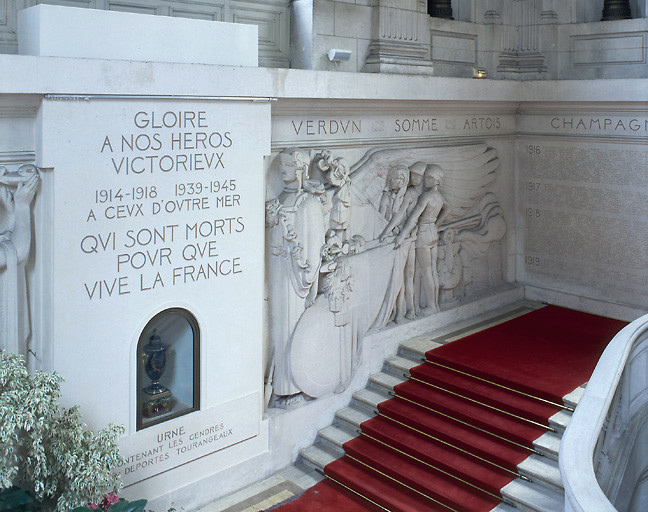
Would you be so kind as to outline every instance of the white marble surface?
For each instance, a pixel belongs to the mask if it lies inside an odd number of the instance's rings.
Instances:
[[[131,60],[249,66],[258,66],[257,26],[250,25],[131,13],[46,5],[38,5],[18,12],[18,52],[24,55]]]

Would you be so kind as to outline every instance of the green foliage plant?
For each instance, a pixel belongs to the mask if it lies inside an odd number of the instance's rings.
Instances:
[[[36,510],[65,512],[92,502],[99,502],[107,493],[120,491],[122,483],[119,476],[114,470],[121,460],[117,441],[124,428],[112,424],[97,432],[90,431],[83,423],[78,407],[67,409],[61,408],[58,403],[61,393],[62,378],[55,373],[36,372],[33,376],[26,368],[23,356],[0,351],[0,489],[10,489],[16,485],[32,494],[35,502],[32,507]]]

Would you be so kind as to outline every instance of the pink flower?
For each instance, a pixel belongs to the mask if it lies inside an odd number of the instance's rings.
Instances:
[[[88,501],[88,507],[92,509],[93,510],[97,510],[99,507],[100,506],[92,502]]]
[[[111,506],[119,501],[117,494],[113,493],[108,493],[104,498],[102,505],[104,511],[107,511]]]

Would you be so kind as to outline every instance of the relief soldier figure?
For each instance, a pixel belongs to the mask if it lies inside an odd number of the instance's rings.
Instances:
[[[412,212],[408,218],[402,230],[395,240],[395,248],[400,247],[404,240],[418,227],[416,250],[417,266],[420,270],[423,290],[426,300],[426,306],[433,311],[439,311],[439,277],[437,269],[437,256],[439,237],[437,227],[441,219],[440,215],[444,206],[444,200],[438,189],[443,177],[443,171],[440,166],[432,164],[426,168],[424,176],[424,184],[426,189],[419,198]]]

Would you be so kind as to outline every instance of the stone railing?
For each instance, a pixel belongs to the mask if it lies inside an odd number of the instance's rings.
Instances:
[[[648,501],[648,461],[645,456],[648,444],[648,314],[630,323],[614,337],[600,359],[563,438],[560,451],[560,468],[565,490],[565,512],[609,512],[618,511],[638,512],[645,509],[645,505]]]

